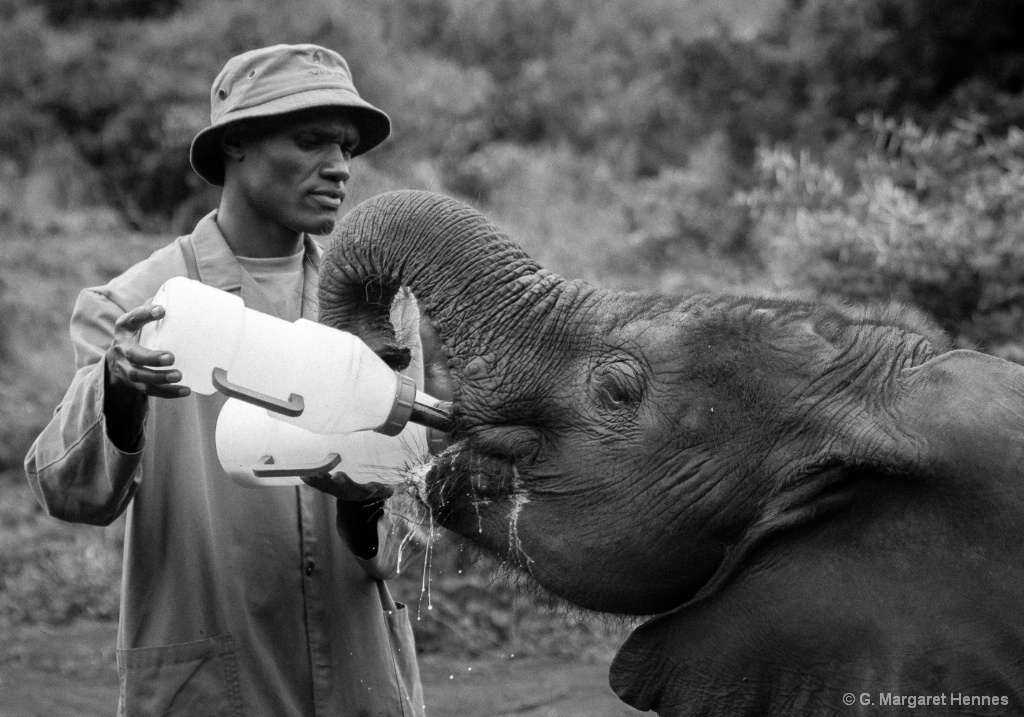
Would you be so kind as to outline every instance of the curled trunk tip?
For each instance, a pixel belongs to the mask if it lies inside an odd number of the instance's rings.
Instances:
[[[320,322],[356,334],[394,367],[408,362],[408,350],[400,345],[390,321],[390,305],[400,286],[408,287],[428,314],[446,347],[454,346],[470,332],[486,296],[505,290],[510,280],[523,274],[539,272],[539,267],[478,210],[456,199],[431,192],[414,190],[400,190],[377,195],[359,204],[341,220],[325,252],[319,288]]]

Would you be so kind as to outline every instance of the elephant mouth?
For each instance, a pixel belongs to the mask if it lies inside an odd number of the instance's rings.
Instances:
[[[525,553],[519,535],[519,520],[524,507],[530,502],[524,478],[514,457],[483,449],[469,438],[450,446],[442,455],[435,458],[425,477],[425,485],[419,496],[437,524],[456,534],[469,539],[484,552],[492,554],[504,567],[521,568],[529,572],[532,561]]]
[[[525,494],[519,470],[536,462],[539,451],[539,441],[536,433],[529,428],[508,424],[500,425],[481,423],[479,418],[467,418],[474,415],[473,406],[464,400],[459,379],[448,367],[448,350],[429,326],[430,332],[421,331],[425,353],[432,357],[424,362],[425,386],[452,403],[456,417],[447,438],[452,442],[434,458],[425,478],[423,501],[441,525],[458,532],[459,516],[469,513],[475,518],[482,510]]]
[[[476,513],[522,493],[521,483],[514,458],[479,451],[467,446],[468,442],[461,442],[451,446],[437,458],[427,475],[425,497],[427,505],[441,524],[454,529],[462,515],[468,512]]]
[[[456,534],[471,540],[474,547],[495,558],[501,572],[524,587],[530,586],[541,593],[548,592],[534,581],[532,565],[533,561],[524,548],[519,532],[520,514],[529,501],[515,459],[505,455],[498,455],[463,446],[454,445],[434,462],[426,477],[425,501],[431,514],[438,524]]]

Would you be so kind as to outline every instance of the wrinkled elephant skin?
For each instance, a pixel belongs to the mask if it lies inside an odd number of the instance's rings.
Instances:
[[[321,322],[357,333],[395,368],[409,361],[388,320],[387,308],[400,285],[412,288],[430,322],[425,331],[440,355],[431,361],[432,390],[453,398],[456,416],[451,445],[429,468],[426,499],[441,524],[494,554],[549,593],[589,610],[653,616],[626,641],[612,666],[612,687],[629,704],[665,715],[890,715],[914,695],[916,714],[1024,714],[1024,368],[977,353],[949,350],[941,334],[914,312],[896,307],[857,309],[789,299],[718,296],[660,296],[607,292],[545,272],[474,209],[451,199],[423,192],[395,192],[373,198],[348,214],[328,251],[321,279]]]

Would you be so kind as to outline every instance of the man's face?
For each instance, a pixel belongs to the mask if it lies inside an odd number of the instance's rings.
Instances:
[[[268,221],[293,231],[320,235],[329,233],[334,227],[345,193],[345,184],[350,176],[348,163],[359,142],[358,130],[350,119],[331,113],[317,112],[304,114],[285,122],[275,122],[255,132],[243,132],[241,136],[243,159],[235,165],[241,191],[250,209]]]

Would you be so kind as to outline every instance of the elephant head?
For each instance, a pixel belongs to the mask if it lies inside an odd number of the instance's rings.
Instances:
[[[727,296],[662,296],[604,291],[546,272],[474,209],[450,198],[423,192],[394,192],[365,201],[343,220],[325,257],[320,290],[321,322],[357,333],[396,369],[408,360],[408,349],[397,344],[387,311],[399,286],[412,288],[440,344],[435,376],[448,383],[456,414],[450,444],[427,473],[427,501],[439,523],[494,554],[549,592],[587,610],[654,616],[631,635],[613,662],[611,682],[623,700],[663,715],[851,714],[840,695],[855,694],[861,714],[880,708],[878,693],[995,695],[1024,710],[1024,467],[1024,368],[976,352],[949,349],[941,333],[907,308],[857,309],[794,299]]]

